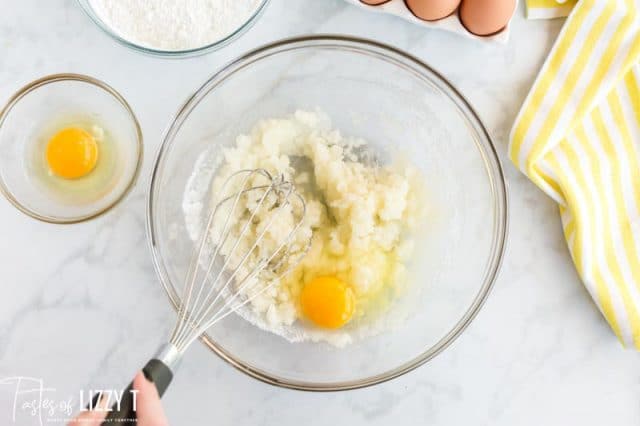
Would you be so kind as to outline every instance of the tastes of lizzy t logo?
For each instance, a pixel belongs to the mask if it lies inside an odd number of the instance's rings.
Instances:
[[[119,409],[123,396],[123,391],[107,390],[80,390],[77,400],[73,397],[61,398],[57,397],[55,388],[45,386],[43,379],[23,376],[14,376],[0,379],[0,424],[12,424],[24,426],[51,424],[65,424],[72,419],[74,412],[92,410],[111,411],[114,404]],[[131,390],[132,396],[132,408],[136,412],[137,390]],[[97,402],[104,398],[102,406],[107,408],[100,408]]]

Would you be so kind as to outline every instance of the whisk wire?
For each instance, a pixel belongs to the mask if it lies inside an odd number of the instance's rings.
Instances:
[[[230,251],[224,258],[224,262],[214,280],[209,287],[207,284],[209,281],[213,267],[221,249],[226,242],[228,237],[231,233],[231,229],[228,225],[230,218],[234,216],[235,209],[242,194],[248,192],[243,189],[236,194],[233,206],[225,222],[225,226],[221,233],[224,235],[222,241],[217,241],[214,245],[214,253],[209,259],[208,265],[204,277],[204,281],[200,286],[191,310],[190,321],[198,324],[201,315],[202,309],[215,303],[216,299],[210,304],[206,303],[211,294],[213,294],[219,281],[223,271],[227,269],[230,260],[240,242],[240,238],[236,239],[235,243]],[[263,194],[240,233],[244,234],[257,212],[264,202],[272,188],[270,188]],[[181,342],[189,333],[190,329],[183,326],[182,333],[177,336],[176,342]],[[217,204],[212,214],[213,216],[223,204],[231,198],[228,197]],[[205,230],[204,234],[206,239],[211,229],[210,225]],[[207,297],[201,298],[203,290],[208,287]],[[201,251],[198,256],[198,260],[203,255]],[[195,269],[199,269],[197,264]],[[193,274],[197,277],[198,273]],[[221,294],[218,290],[217,295]],[[243,184],[246,184],[246,178]]]
[[[215,217],[223,204],[222,201],[215,205],[213,210],[208,217],[207,222],[201,233],[198,243],[198,249],[193,251],[191,256],[184,287],[177,321],[170,339],[171,342],[176,342],[181,334],[187,332],[190,321],[188,318],[189,315],[188,308],[190,306],[192,294],[199,270],[199,263],[211,228]],[[221,188],[221,193],[225,194],[228,186],[232,182],[234,178],[242,174],[246,174],[240,188],[244,188],[253,174],[265,172],[270,179],[269,173],[261,169],[255,170],[241,170],[234,173],[225,180]],[[231,213],[225,221],[224,227],[227,227],[233,215]],[[239,200],[239,194],[235,199],[232,211],[234,210]],[[215,247],[216,251],[214,255],[211,259],[215,259],[220,247],[219,245]],[[211,272],[208,268],[206,276]],[[200,292],[205,287],[200,286]],[[226,198],[228,199],[233,197],[233,195]]]
[[[288,255],[295,236],[303,222],[306,211],[306,205],[301,195],[296,192],[293,184],[285,180],[283,176],[275,178],[265,169],[240,170],[225,180],[220,191],[221,197],[210,213],[191,258],[180,305],[178,319],[171,336],[170,341],[179,351],[183,351],[197,338],[210,327],[247,304],[272,287],[276,282],[293,269],[309,248],[310,241],[293,262]],[[290,207],[294,213],[295,207],[291,201],[295,198],[301,205],[299,217],[291,226],[290,231],[273,252],[252,264],[245,276],[237,276],[276,220]],[[245,253],[236,255],[236,251],[251,225],[255,224],[260,210],[271,211],[266,222],[258,227],[259,232]],[[251,209],[247,208],[248,213],[235,213],[242,197],[258,191],[263,191]],[[251,292],[251,285],[256,284],[256,277],[266,269],[271,270],[275,276],[255,292]],[[231,207],[220,231],[215,226],[216,216],[230,201]],[[227,196],[230,183],[243,174],[244,176],[238,190]],[[229,243],[232,247],[226,252],[227,243],[236,224],[240,226],[235,241]],[[255,184],[251,178],[259,175],[265,177],[269,184],[249,186]],[[212,233],[214,237],[212,251],[205,250]],[[246,218],[244,225],[240,222],[232,223],[237,218]],[[230,262],[239,256],[236,266],[230,267]],[[213,252],[208,259],[203,259],[203,254]],[[290,265],[283,271],[279,270],[286,262]],[[199,279],[201,268],[204,272],[204,277]],[[274,193],[276,201],[271,201]],[[223,265],[217,266],[218,260]],[[234,288],[229,290],[232,283]]]
[[[232,306],[232,303],[253,283],[253,279],[284,249],[289,247],[291,241],[302,223],[300,220],[279,246],[273,252],[268,258],[264,258],[253,268],[249,274],[236,283],[236,290],[224,301],[224,305],[216,312],[212,312],[213,316],[209,320],[204,320],[210,312],[205,313],[200,319],[202,323],[191,337],[185,342],[181,342],[187,346],[201,334],[209,328],[235,311],[249,303],[261,294],[269,289],[281,278],[290,271],[291,267],[269,281],[269,283],[250,296],[245,297],[239,304]],[[214,307],[218,298],[223,295],[226,288],[234,281],[236,270],[227,280],[222,290],[217,295],[216,299],[209,306],[210,310]],[[249,254],[256,248],[258,243],[264,235],[264,231],[256,240],[254,244],[248,252]],[[275,219],[275,215],[273,216],[265,228],[268,228]],[[287,201],[278,208],[283,209],[291,202]],[[281,209],[275,214],[280,214]]]
[[[204,329],[206,330],[217,322],[250,302],[258,296],[268,290],[279,280],[290,272],[296,267],[298,262],[302,259],[310,246],[310,240],[303,251],[289,267],[271,280],[268,285],[261,288],[252,295],[247,297],[235,306],[230,306],[231,302],[236,298],[239,293],[243,291],[245,287],[244,280],[239,289],[238,293],[235,293],[230,299],[226,301],[227,305],[227,310],[223,315],[222,310],[215,315]],[[269,263],[272,258],[281,250],[285,248],[288,249],[293,237],[303,222],[299,222],[282,245],[281,244],[270,259],[264,260],[264,264]],[[257,267],[252,274],[245,279],[250,280],[261,271]],[[283,263],[281,259],[278,264]]]

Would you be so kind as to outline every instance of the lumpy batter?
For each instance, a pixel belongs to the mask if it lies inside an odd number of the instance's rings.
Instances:
[[[424,217],[422,198],[422,181],[416,169],[406,164],[401,167],[381,166],[372,161],[361,161],[367,146],[363,140],[343,137],[339,131],[332,129],[329,119],[320,112],[297,111],[289,117],[261,120],[248,134],[238,136],[234,146],[225,150],[213,181],[213,194],[217,193],[228,176],[239,170],[262,168],[274,174],[282,174],[296,183],[296,187],[305,200],[307,210],[303,225],[296,235],[292,250],[301,250],[311,238],[311,247],[300,263],[287,275],[269,289],[251,301],[250,308],[265,328],[275,330],[288,326],[298,326],[310,332],[301,334],[311,340],[324,340],[339,345],[350,342],[348,328],[357,326],[384,309],[403,289],[407,282],[407,264],[413,251],[413,242],[408,236],[420,223]],[[300,301],[303,287],[315,278],[334,277],[349,286],[355,300],[353,319],[344,330],[317,330],[304,316]],[[282,238],[277,226],[260,243],[259,251],[267,251],[280,243]],[[266,279],[260,278],[251,292],[270,284]],[[285,223],[293,218],[283,218]]]

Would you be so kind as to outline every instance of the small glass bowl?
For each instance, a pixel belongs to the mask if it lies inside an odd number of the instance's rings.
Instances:
[[[0,190],[13,205],[26,214],[38,220],[58,224],[78,223],[98,216],[109,210],[125,197],[136,181],[142,161],[143,149],[141,128],[132,110],[124,98],[112,88],[103,82],[88,76],[73,74],[55,74],[33,81],[19,90],[0,111],[0,149],[3,154],[0,158]],[[44,129],[71,125],[80,120],[103,125],[111,136],[115,154],[111,158],[112,168],[108,183],[96,189],[93,199],[70,203],[63,197],[57,197],[47,192],[41,178],[34,174],[35,140],[43,139]]]
[[[170,58],[184,58],[197,56],[214,51],[226,46],[246,32],[255,23],[265,10],[269,0],[263,0],[256,10],[244,23],[231,33],[223,38],[202,46],[196,48],[181,50],[169,50],[157,49],[147,46],[137,44],[121,36],[95,12],[90,0],[76,0],[86,14],[101,30],[124,46],[145,54]]]

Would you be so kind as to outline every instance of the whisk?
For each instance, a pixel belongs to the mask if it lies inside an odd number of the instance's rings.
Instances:
[[[143,372],[148,379],[152,380],[161,397],[169,385],[182,356],[189,346],[209,328],[248,303],[270,288],[296,265],[309,248],[309,238],[302,244],[296,241],[296,234],[303,222],[306,209],[303,197],[297,192],[293,183],[285,179],[283,175],[274,176],[264,169],[240,170],[225,180],[216,198],[217,202],[205,220],[203,228],[193,251],[183,287],[175,325],[168,341],[144,367]],[[131,383],[125,390],[120,404],[114,404],[104,424],[111,424],[115,421],[122,424],[135,424],[134,395]],[[268,237],[271,244],[260,245]]]

